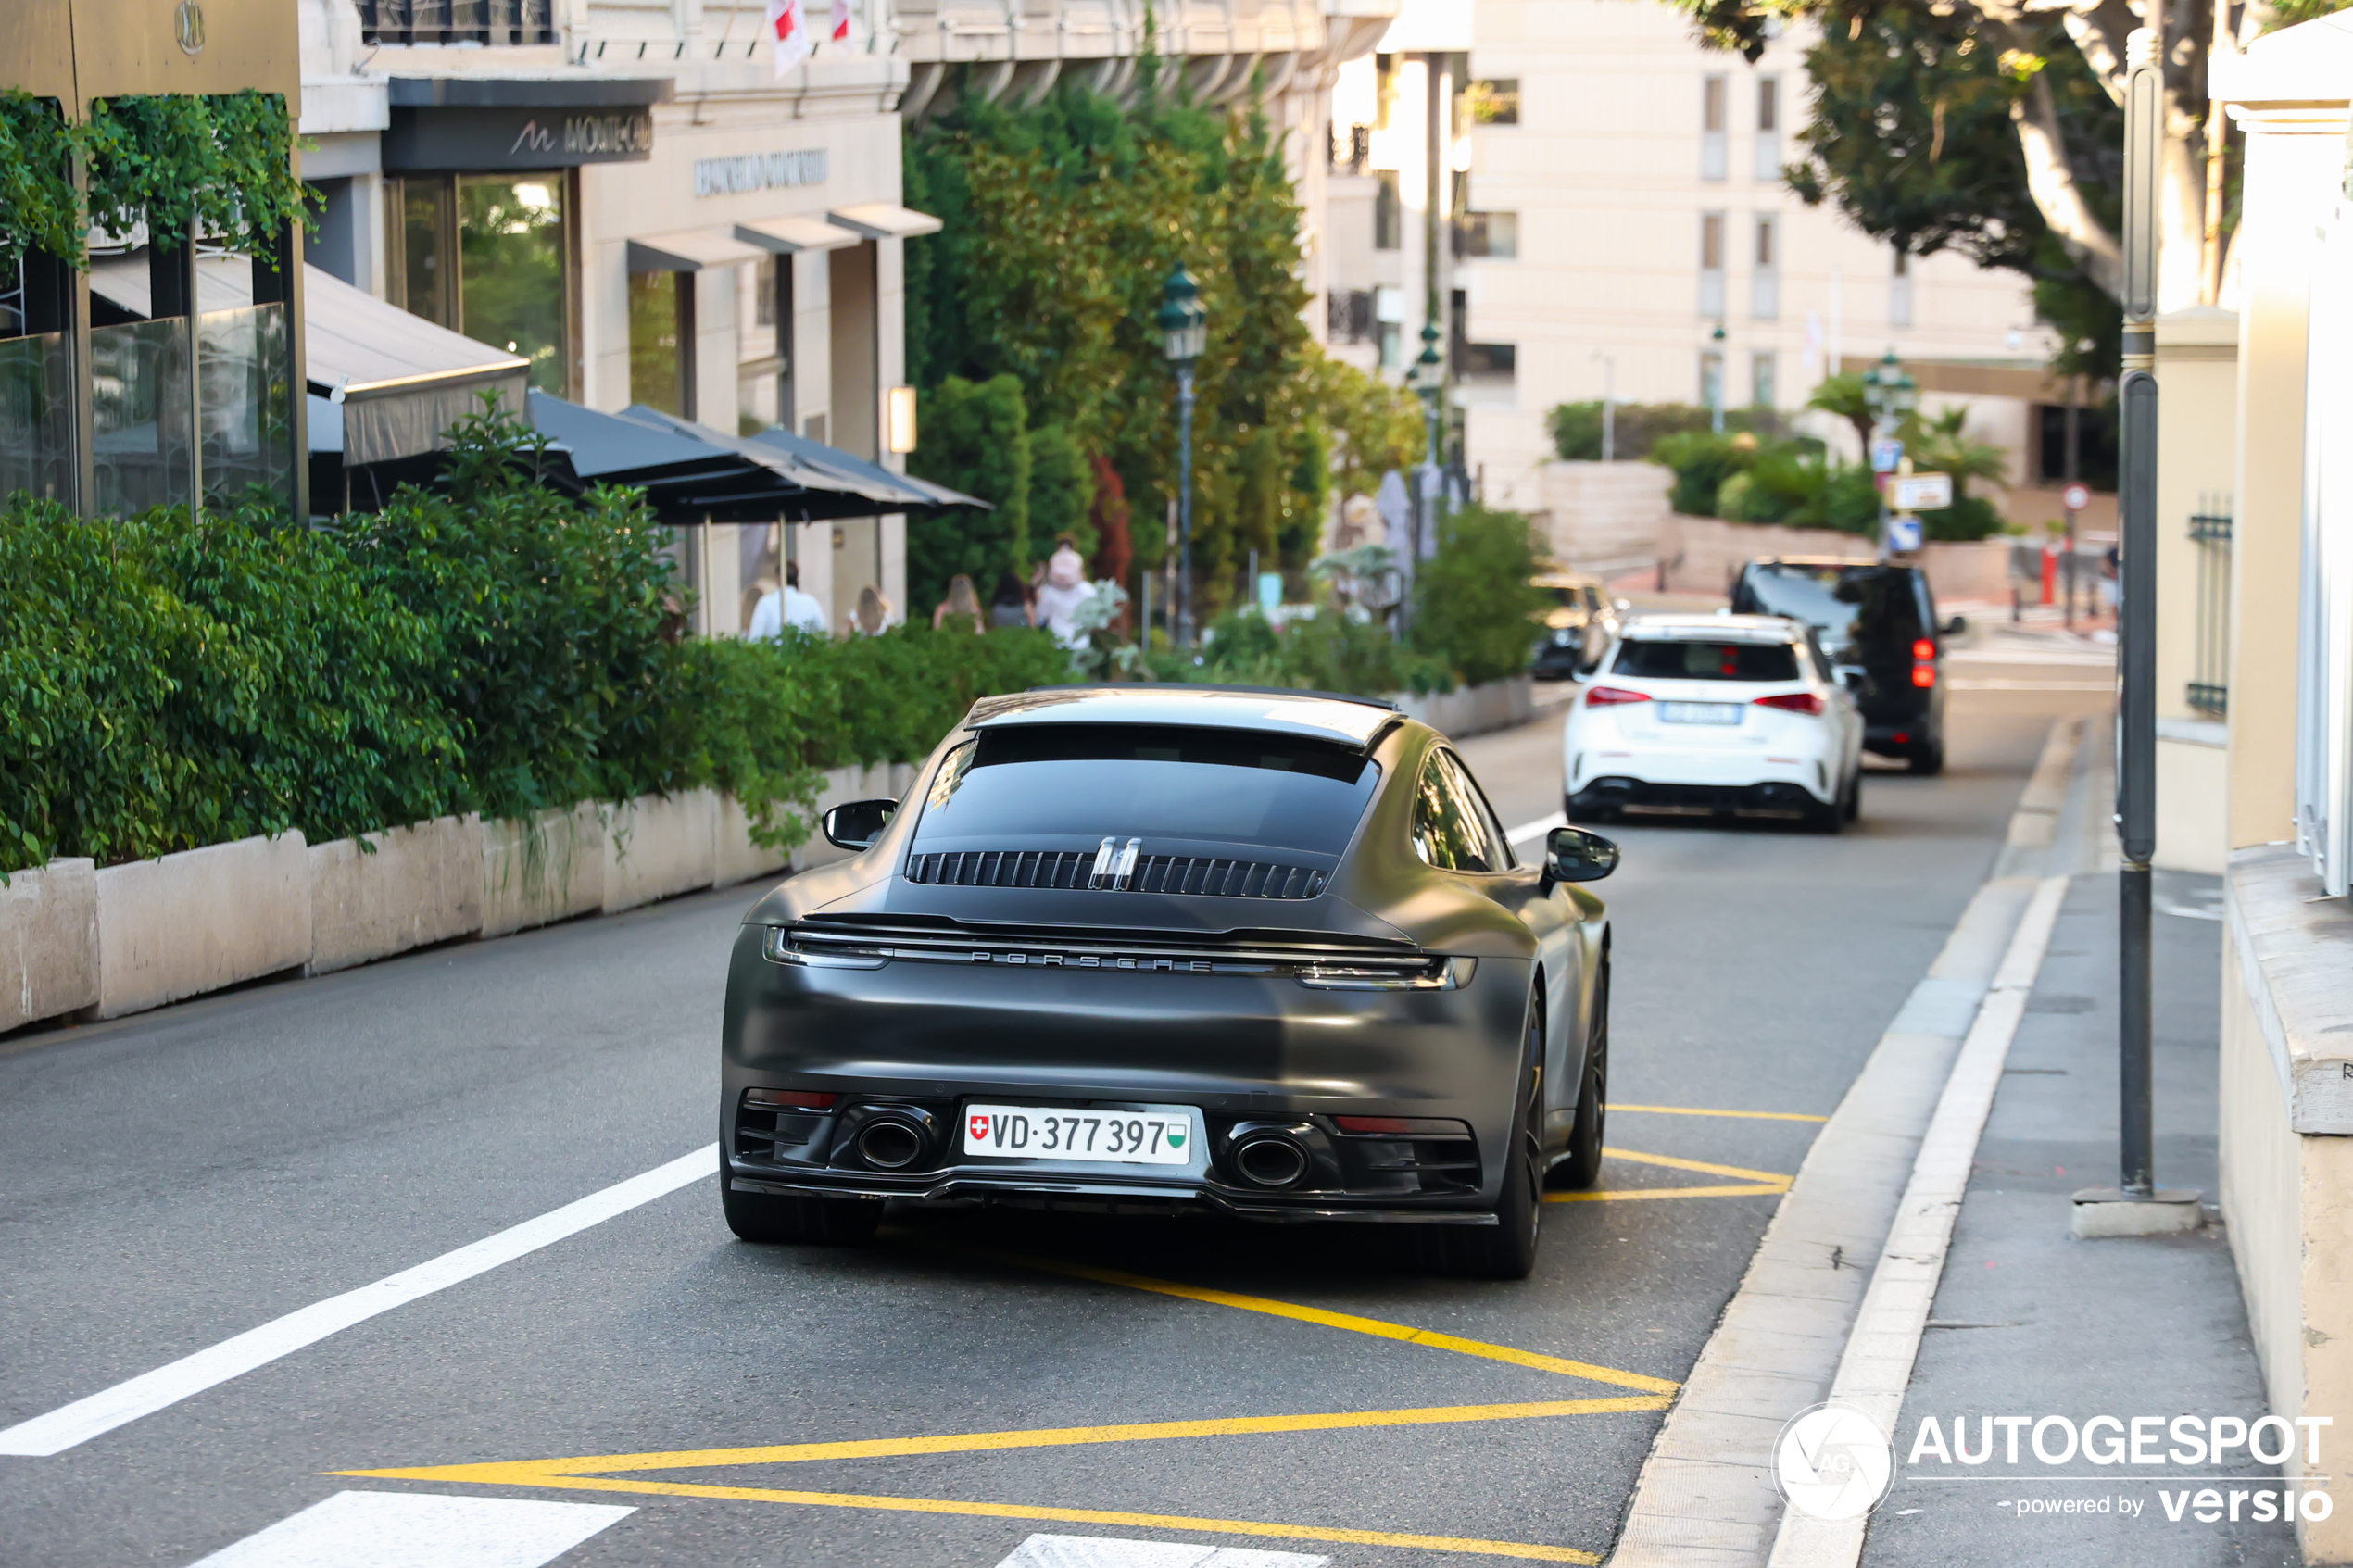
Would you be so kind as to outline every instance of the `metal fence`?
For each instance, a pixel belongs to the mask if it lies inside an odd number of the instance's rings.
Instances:
[[[2232,501],[2228,494],[2204,494],[2188,521],[2188,537],[2197,545],[2194,671],[2186,685],[2186,701],[2191,708],[2220,718],[2227,714],[2233,530]]]
[[[358,0],[364,42],[372,44],[399,44],[470,43],[493,45],[544,44],[558,41],[551,16],[551,0]]]

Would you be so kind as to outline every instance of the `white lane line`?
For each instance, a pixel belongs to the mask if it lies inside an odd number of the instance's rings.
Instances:
[[[715,1144],[412,1268],[293,1312],[100,1392],[0,1431],[0,1455],[51,1456],[197,1394],[395,1308],[467,1280],[715,1173],[718,1149]]]
[[[538,1568],[635,1511],[634,1507],[434,1495],[343,1491],[199,1561],[190,1568]]]
[[[1507,837],[1510,844],[1516,846],[1542,836],[1554,829],[1567,824],[1567,819],[1562,812],[1554,812],[1541,819],[1507,830]]]
[[[997,1568],[1327,1568],[1328,1557],[1247,1549],[1115,1538],[1034,1534],[999,1564]]]
[[[1930,1315],[1982,1134],[2001,1080],[2004,1064],[2044,960],[2070,879],[2058,874],[2040,881],[1947,1080],[1843,1353],[1829,1400],[1869,1414],[1883,1432],[1894,1434],[1923,1332]],[[1768,1568],[1853,1568],[1862,1553],[1867,1518],[1831,1522],[1793,1511],[1784,1513]]]

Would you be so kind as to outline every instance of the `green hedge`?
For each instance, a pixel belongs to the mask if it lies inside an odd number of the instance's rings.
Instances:
[[[848,643],[799,637],[776,645],[674,637],[676,594],[661,532],[625,492],[571,502],[535,485],[505,431],[479,423],[464,431],[447,494],[404,488],[383,512],[317,530],[282,529],[262,514],[159,510],[132,521],[88,522],[20,494],[0,507],[0,872],[74,854],[111,863],[296,827],[316,842],[465,810],[503,817],[581,801],[714,786],[745,799],[763,840],[783,846],[803,839],[822,769],[922,757],[977,696],[1068,679],[1068,659],[1042,632],[937,633],[922,623]]]

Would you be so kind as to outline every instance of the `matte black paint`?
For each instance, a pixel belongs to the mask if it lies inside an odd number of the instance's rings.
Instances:
[[[919,771],[908,805],[862,855],[787,879],[750,911],[734,944],[723,1034],[722,1135],[734,1179],[772,1190],[828,1190],[943,1197],[1049,1188],[1062,1197],[1203,1198],[1240,1213],[1363,1211],[1365,1218],[1483,1212],[1498,1201],[1523,1058],[1527,1008],[1541,995],[1545,1016],[1544,1099],[1548,1151],[1565,1148],[1580,1082],[1592,980],[1607,932],[1600,901],[1581,887],[1544,880],[1535,864],[1491,875],[1437,871],[1418,859],[1409,838],[1415,779],[1442,737],[1416,721],[1395,721],[1371,746],[1384,777],[1325,896],[1306,900],[1244,899],[1104,891],[919,885],[899,876],[935,768],[987,713],[950,734]],[[964,1098],[1190,1105],[1203,1109],[1215,1153],[1234,1122],[1324,1123],[1336,1113],[1458,1118],[1473,1128],[1479,1169],[1476,1192],[1399,1194],[1378,1183],[1349,1197],[1314,1176],[1290,1192],[1265,1194],[1214,1165],[1205,1185],[1151,1167],[1007,1171],[985,1161],[895,1175],[844,1168],[840,1160],[786,1168],[737,1156],[735,1110],[747,1086],[836,1090],[849,1105],[878,1098],[925,1102],[955,1112]],[[1187,941],[1237,937],[1332,949],[1475,957],[1470,982],[1454,990],[1343,991],[1312,988],[1286,976],[902,960],[870,969],[805,967],[769,960],[761,947],[770,926],[863,918],[955,922],[974,930],[976,950],[1011,925],[1026,937]]]

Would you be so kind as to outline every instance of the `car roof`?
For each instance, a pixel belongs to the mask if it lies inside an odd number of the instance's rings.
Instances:
[[[1745,641],[1793,642],[1804,639],[1799,622],[1783,616],[1751,614],[1724,614],[1652,613],[1635,616],[1623,630],[1629,639],[1697,640],[1703,638],[1730,638]]]
[[[976,702],[964,722],[971,729],[1019,724],[1091,722],[1252,730],[1365,747],[1401,718],[1394,704],[1387,699],[1286,688],[1161,683],[1039,687]]]
[[[1876,560],[1866,558],[1815,556],[1777,556],[1754,558],[1746,564],[1750,566],[1793,566],[1809,570],[1829,569],[1917,573],[1922,570],[1918,566]]]

